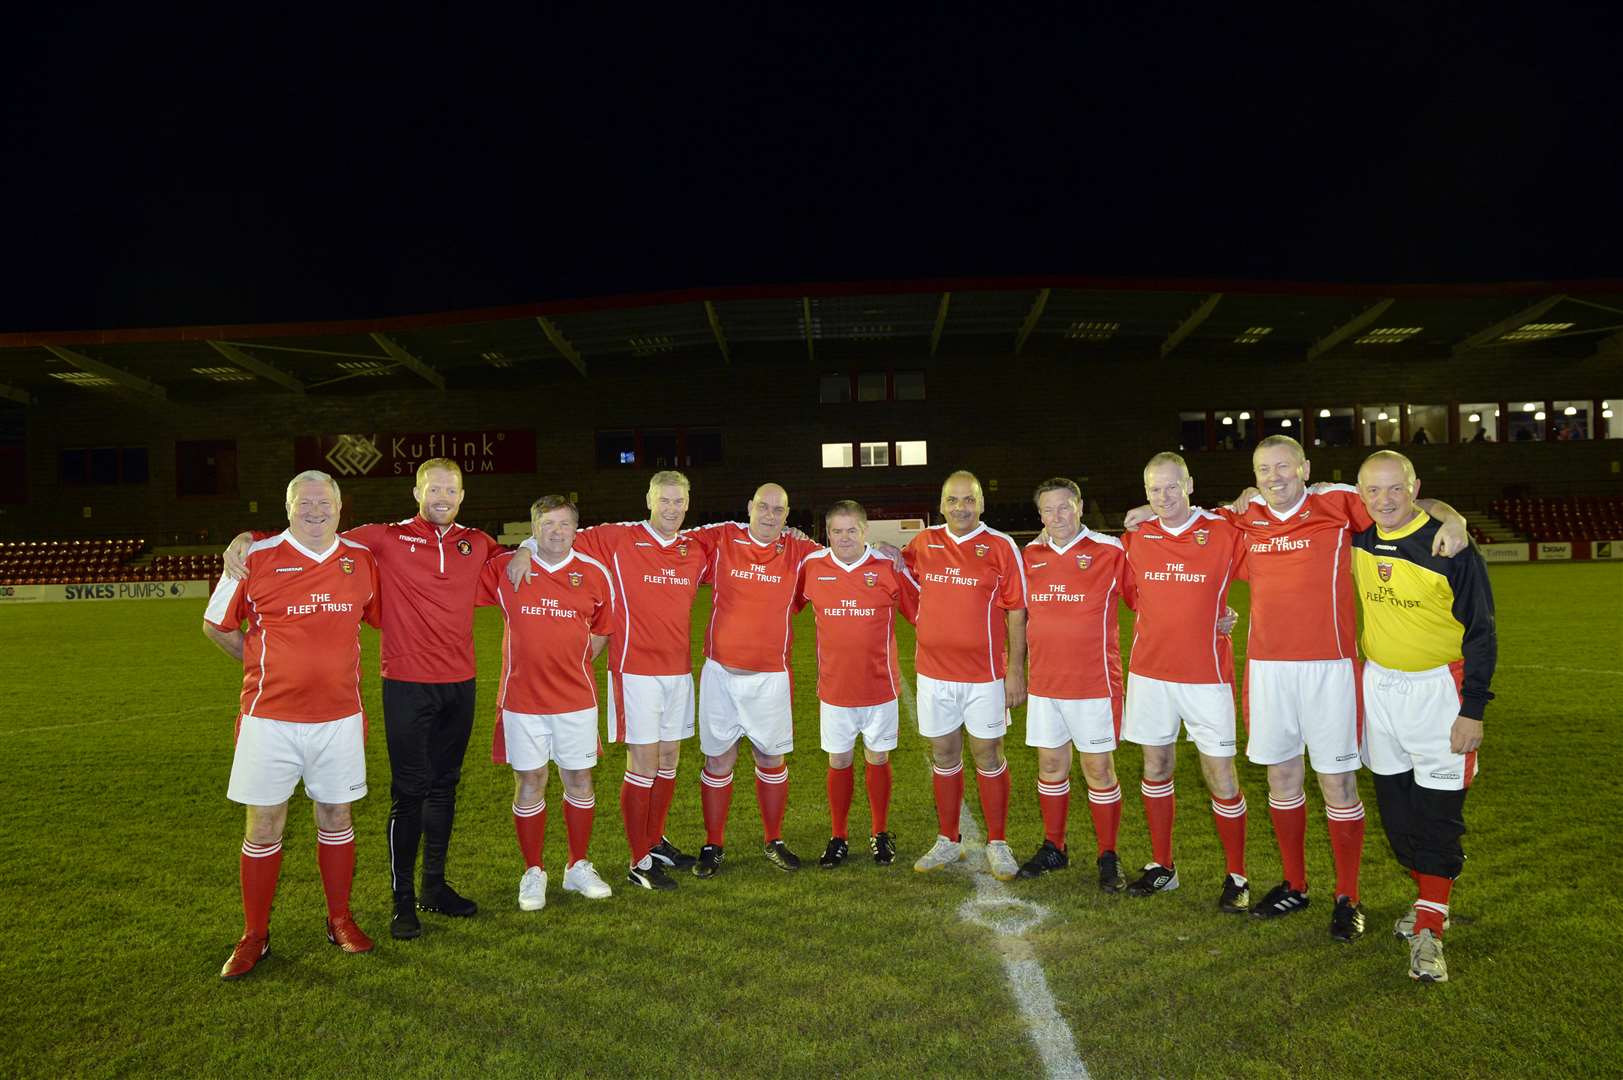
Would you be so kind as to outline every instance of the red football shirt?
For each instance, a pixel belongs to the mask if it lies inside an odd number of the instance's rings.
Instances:
[[[1164,681],[1203,684],[1233,683],[1233,652],[1231,639],[1216,632],[1216,622],[1225,612],[1228,587],[1244,558],[1243,534],[1219,516],[1197,508],[1183,525],[1173,530],[1154,520],[1123,536],[1137,612],[1129,671]]]
[[[893,621],[898,611],[910,621],[917,621],[919,586],[905,570],[897,571],[891,561],[868,548],[854,563],[847,565],[826,548],[809,555],[800,565],[795,610],[813,604],[817,630],[818,698],[832,706],[856,708],[881,704],[897,698],[901,682]]]
[[[600,525],[578,532],[574,550],[598,560],[608,568],[615,591],[615,632],[607,653],[609,670],[640,675],[676,675],[692,673],[691,636],[691,609],[709,554],[708,540],[685,532],[666,542],[645,522]]]
[[[376,627],[381,617],[377,566],[367,547],[339,537],[327,552],[311,552],[285,531],[253,544],[247,554],[248,577],[240,581],[223,576],[210,597],[204,619],[228,633],[247,623],[240,713],[264,719],[309,723],[328,722],[361,713],[359,627],[363,620]]]
[[[497,707],[516,713],[551,715],[597,708],[597,698],[590,643],[592,635],[607,637],[614,632],[614,594],[607,568],[596,560],[573,551],[554,567],[538,559],[531,560],[533,574],[514,591],[505,575],[513,554],[505,552],[490,560],[482,570],[478,604],[501,606],[504,620],[503,662]]]
[[[1246,575],[1251,583],[1247,657],[1263,660],[1324,660],[1355,657],[1356,630],[1355,595],[1351,572],[1351,536],[1373,524],[1355,487],[1335,483],[1322,493],[1305,493],[1295,506],[1276,514],[1259,495],[1238,515],[1225,508],[1216,511],[1246,536]]]
[[[920,587],[916,661],[916,672],[937,680],[960,682],[987,682],[1003,679],[1007,671],[1007,611],[1026,608],[1026,586],[1020,548],[1008,535],[981,524],[965,536],[955,538],[946,524],[933,526],[916,535],[904,550],[904,560]]]
[[[803,559],[821,548],[814,542],[783,534],[767,545],[757,542],[743,523],[725,523],[694,529],[694,534],[704,537],[711,551],[703,577],[713,585],[712,614],[706,631],[705,656],[724,666],[754,672],[787,671],[792,643],[792,618],[798,570]]]
[[[1091,532],[1085,527],[1062,548],[1049,541],[1029,544],[1023,551],[1028,601],[1029,692],[1046,698],[1065,699],[1118,698],[1123,696],[1118,601],[1134,602],[1123,542],[1114,537]]]

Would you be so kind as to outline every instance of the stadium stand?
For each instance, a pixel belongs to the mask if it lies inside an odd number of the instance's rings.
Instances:
[[[1490,512],[1516,530],[1538,541],[1606,540],[1623,536],[1623,497],[1610,496],[1596,497],[1575,496],[1566,498],[1520,498],[1495,500],[1490,505]]]
[[[163,554],[144,561],[139,556],[148,548],[144,539],[78,539],[0,542],[0,584],[58,584],[198,580],[215,580],[223,570],[220,554]]]

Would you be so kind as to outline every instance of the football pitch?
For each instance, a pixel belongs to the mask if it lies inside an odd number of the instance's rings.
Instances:
[[[325,941],[312,816],[302,793],[292,800],[269,958],[244,982],[224,985],[216,975],[241,927],[236,871],[243,814],[224,798],[241,670],[202,637],[200,602],[49,604],[0,609],[0,750],[7,760],[0,842],[0,1075],[388,1076],[1039,1076],[1066,1056],[1031,1038],[1032,986],[1007,974],[1037,970],[1051,1002],[1049,1033],[1068,1029],[1075,1055],[1093,1077],[1617,1075],[1623,1063],[1614,1006],[1623,983],[1617,855],[1623,804],[1614,757],[1623,723],[1623,564],[1494,566],[1500,652],[1479,777],[1466,808],[1468,866],[1454,894],[1448,984],[1426,987],[1407,978],[1407,950],[1389,932],[1413,890],[1387,851],[1367,773],[1360,784],[1370,819],[1362,882],[1368,934],[1346,946],[1327,936],[1334,879],[1319,793],[1309,788],[1310,909],[1276,924],[1216,912],[1223,864],[1192,746],[1182,743],[1177,775],[1179,891],[1141,901],[1097,891],[1092,836],[1079,772],[1073,771],[1072,868],[1035,881],[994,885],[977,853],[962,870],[920,876],[910,866],[936,833],[925,746],[904,708],[891,824],[902,850],[894,867],[877,868],[866,855],[867,809],[860,781],[852,814],[853,860],[835,872],[815,867],[828,833],[809,611],[796,624],[796,731],[785,838],[807,865],[789,876],[764,860],[747,754],[737,774],[725,869],[710,882],[683,873],[673,894],[625,886],[618,793],[625,755],[610,745],[596,772],[598,809],[592,856],[616,895],[597,903],[559,892],[565,850],[558,778],[549,780],[546,910],[518,912],[511,772],[489,762],[501,624],[490,608],[478,615],[479,715],[464,771],[450,877],[483,908],[472,921],[425,915],[422,939],[398,944],[388,937],[387,770],[372,632],[363,644],[371,795],[357,806],[356,919],[379,943],[372,955],[344,956]],[[1014,782],[1009,837],[1022,860],[1041,841],[1033,759],[1018,712],[1007,748]],[[1262,770],[1241,761],[1250,814],[1248,860],[1256,896],[1280,878]],[[1120,854],[1129,869],[1148,861],[1135,747],[1116,754],[1125,799]],[[669,835],[687,851],[702,843],[696,741],[685,744]],[[903,673],[911,677],[912,632],[902,628]],[[694,613],[697,630],[708,616],[708,590]]]

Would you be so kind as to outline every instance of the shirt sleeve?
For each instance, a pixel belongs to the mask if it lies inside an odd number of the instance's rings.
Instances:
[[[1495,696],[1489,689],[1497,659],[1496,613],[1485,564],[1479,550],[1473,545],[1452,559],[1437,560],[1444,564],[1454,596],[1452,612],[1464,629],[1462,644],[1463,666],[1460,715],[1481,721],[1487,704]]]
[[[376,560],[369,554],[367,561],[369,567],[371,594],[362,614],[362,620],[367,624],[375,628],[381,628],[382,598],[378,568]]]
[[[614,607],[615,601],[613,587],[606,573],[601,570],[593,568],[600,581],[599,601],[592,614],[590,624],[591,634],[608,638],[614,634]]]
[[[1137,612],[1138,597],[1136,585],[1136,579],[1126,552],[1126,542],[1124,536],[1124,546],[1118,562],[1118,580],[1122,602],[1132,611]]]
[[[1330,503],[1347,519],[1353,532],[1360,532],[1372,526],[1374,522],[1370,516],[1362,498],[1355,488],[1339,484],[1318,497]]]
[[[917,581],[905,567],[894,572],[897,585],[897,600],[901,613],[907,621],[916,625],[918,615],[920,590]]]
[[[999,542],[1004,545],[1000,566],[1001,575],[998,584],[996,600],[997,607],[1009,611],[1024,611],[1027,606],[1027,590],[1023,559],[1014,542],[1000,537]]]
[[[616,527],[608,524],[577,530],[574,546],[580,552],[600,561],[606,561],[610,558],[613,545],[613,534]],[[536,549],[532,538],[528,538],[522,544],[534,553]]]
[[[204,616],[205,620],[223,631],[229,632],[240,628],[247,616],[247,579],[239,581],[223,574],[211,595]]]
[[[921,532],[913,537],[903,549],[903,557],[904,563],[908,570],[917,573],[917,561],[920,555],[921,547],[928,532]]]
[[[511,555],[504,553],[499,553],[485,562],[481,569],[475,599],[475,606],[489,606],[498,604],[501,587],[507,583],[505,572],[511,560]]]
[[[381,547],[387,540],[387,526],[380,524],[364,524],[343,531],[339,534],[343,538],[375,550]],[[261,538],[262,534],[256,532],[254,535],[256,540]],[[263,536],[277,535],[274,533],[268,533]]]
[[[803,610],[810,601],[806,593],[806,586],[808,562],[804,558],[800,563],[797,573],[796,582],[792,604],[792,611],[797,614]]]

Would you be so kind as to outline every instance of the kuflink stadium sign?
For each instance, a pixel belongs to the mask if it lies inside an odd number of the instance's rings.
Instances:
[[[375,432],[296,437],[295,442],[295,466],[297,470],[316,469],[330,472],[340,479],[414,475],[420,462],[433,458],[446,458],[456,461],[465,474],[532,473],[536,470],[536,441],[534,428],[473,431],[386,433]]]

